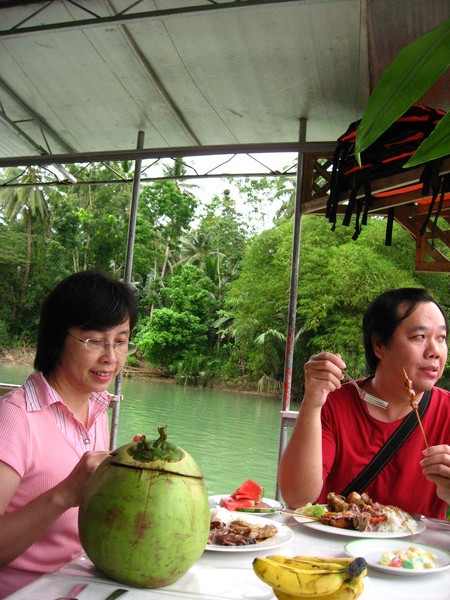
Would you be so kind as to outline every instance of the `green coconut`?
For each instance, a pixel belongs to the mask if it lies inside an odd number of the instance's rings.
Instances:
[[[158,428],[160,436],[157,440],[147,441],[145,436],[116,450],[101,463],[91,478],[83,495],[79,511],[79,534],[85,552],[99,570],[113,579],[129,585],[150,588],[166,586],[180,578],[201,556],[206,546],[210,528],[210,512],[208,498],[201,471],[192,457],[182,449],[166,440],[166,425]]]

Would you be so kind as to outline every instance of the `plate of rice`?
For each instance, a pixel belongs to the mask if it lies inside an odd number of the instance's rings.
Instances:
[[[371,499],[367,493],[352,492],[346,496],[340,495],[330,491],[327,495],[327,504],[308,504],[295,510],[294,518],[298,521],[313,529],[321,530],[338,535],[354,537],[384,538],[395,537],[405,537],[418,534],[425,529],[425,525],[422,521],[418,521],[405,511],[395,506],[381,504]]]
[[[394,508],[388,507],[384,507],[384,511],[386,515],[386,520],[381,522],[377,523],[376,530],[366,531],[361,531],[354,529],[331,526],[318,520],[318,516],[305,514],[305,512],[293,515],[297,521],[312,529],[325,532],[348,537],[375,538],[398,538],[416,535],[422,532],[425,528],[424,522],[413,519],[409,514]]]

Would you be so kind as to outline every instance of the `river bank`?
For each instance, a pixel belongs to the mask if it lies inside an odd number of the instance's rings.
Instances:
[[[169,372],[163,369],[155,367],[145,360],[140,359],[134,365],[125,365],[123,372],[123,376],[132,378],[147,379],[159,383],[165,383],[175,385],[186,385],[189,387],[206,387],[226,391],[252,395],[258,395],[276,398],[281,398],[281,390],[270,390],[258,389],[258,382],[250,382],[245,380],[232,382],[223,382],[215,380],[210,380],[196,383],[196,385],[191,382],[185,383],[172,376]],[[24,347],[17,347],[15,348],[0,348],[0,362],[6,364],[27,367],[32,371],[35,353],[34,348]]]

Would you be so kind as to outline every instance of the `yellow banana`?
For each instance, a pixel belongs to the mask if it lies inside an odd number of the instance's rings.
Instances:
[[[314,595],[306,597],[307,596],[298,596],[282,592],[274,589],[275,596],[280,600],[335,600],[355,600],[362,593],[364,586],[362,579],[359,577],[346,581],[345,581],[338,590],[329,595],[321,596]]]
[[[283,555],[271,555],[266,557],[281,564],[283,564],[296,568],[313,571],[318,569],[323,570],[341,571],[341,570],[346,568],[354,560],[354,558],[349,559],[346,564],[340,564],[332,558],[326,559],[322,559],[309,556],[305,556],[287,557]]]
[[[350,566],[350,574],[351,578],[364,577],[367,575],[367,565],[362,557],[357,559],[359,560],[355,563],[356,557],[331,557],[327,558],[321,557],[302,555],[292,557],[295,560],[310,562],[314,567],[322,565],[322,568],[331,568],[335,569],[338,564],[340,567],[349,568]]]
[[[326,558],[322,557],[306,555],[299,555],[292,557],[295,559],[314,562],[327,563],[329,562],[338,564],[342,566],[346,567],[356,559],[353,557],[330,557]]]
[[[253,562],[253,568],[257,576],[263,581],[275,590],[299,597],[326,596],[324,595],[331,594],[339,589],[345,579],[349,577],[347,573],[347,569],[343,568],[339,571],[335,571],[326,569],[318,569],[312,570],[289,566],[275,561],[268,558],[255,558]]]

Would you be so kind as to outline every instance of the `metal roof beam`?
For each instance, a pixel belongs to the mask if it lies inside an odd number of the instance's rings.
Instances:
[[[244,144],[224,145],[189,146],[168,148],[129,149],[125,150],[103,151],[85,153],[81,152],[70,154],[55,154],[39,156],[28,156],[0,158],[0,167],[40,165],[84,163],[159,158],[166,158],[228,154],[271,153],[292,152],[315,153],[319,152],[332,153],[336,147],[336,142],[283,142],[279,143]]]
[[[294,2],[298,3],[300,0],[246,0],[244,1],[234,0],[226,3],[189,6],[183,6],[179,8],[161,10],[138,12],[129,14],[121,13],[106,17],[97,17],[66,22],[56,22],[32,26],[20,27],[16,26],[7,30],[0,30],[0,37],[6,38],[35,33],[75,29],[90,27],[109,25],[123,25],[134,21],[152,19],[157,19],[196,13],[216,11],[221,11],[229,9],[246,9],[257,6],[279,4]],[[21,4],[19,1],[16,6]],[[29,4],[28,1],[23,4]]]
[[[11,89],[7,83],[0,77],[0,87],[20,106],[43,131],[45,131],[58,141],[59,144],[69,152],[74,152],[74,149],[62,139],[56,131],[25,102],[22,99],[15,91]],[[30,144],[31,137],[27,136],[16,126],[17,130],[22,133],[23,138]],[[42,147],[34,141],[31,142],[37,149]]]
[[[120,24],[120,29],[142,67],[158,91],[160,95],[180,125],[193,143],[201,146],[201,142],[187,121],[183,113],[174,99],[167,90],[150,61],[144,54],[127,26]],[[111,10],[114,10],[110,2],[107,3]]]
[[[296,177],[297,170],[293,168],[287,171],[279,172],[272,171],[268,172],[259,172],[225,173],[219,173],[212,175],[203,174],[176,176],[171,176],[141,177],[140,183],[153,183],[157,181],[184,181],[200,179],[229,179],[287,177]],[[74,179],[69,181],[69,176],[65,180],[41,181],[30,183],[12,182],[14,183],[4,183],[0,182],[0,189],[8,188],[47,187],[62,187],[68,185],[87,186],[129,184],[133,184],[133,178],[124,179],[80,180]]]

